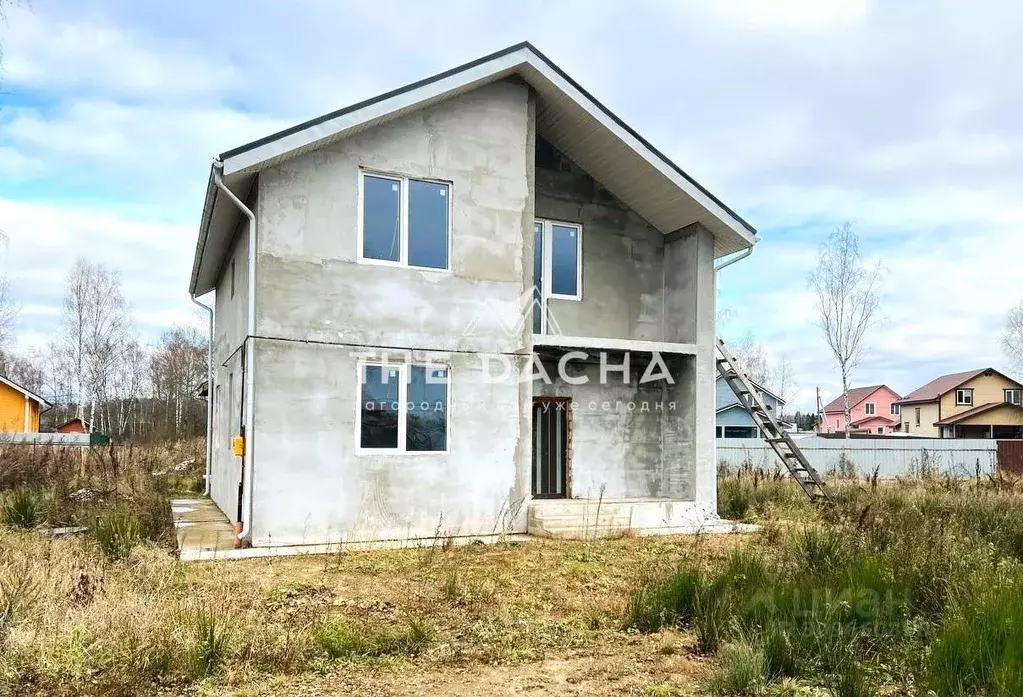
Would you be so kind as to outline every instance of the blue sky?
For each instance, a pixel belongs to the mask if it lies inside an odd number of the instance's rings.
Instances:
[[[1010,0],[983,2],[829,0],[686,2],[401,2],[294,2],[174,2],[36,0],[9,10],[0,25],[0,225],[10,240],[0,259],[21,305],[18,345],[42,346],[57,325],[64,273],[79,254],[120,268],[141,335],[152,340],[167,323],[195,321],[186,290],[210,157],[296,122],[391,89],[525,39],[533,43],[631,125],[760,230],[754,255],[720,273],[720,303],[731,310],[719,330],[727,340],[751,331],[775,359],[785,353],[795,366],[799,406],[810,406],[816,385],[830,398],[838,391],[837,371],[814,324],[813,300],[805,283],[820,241],[841,222],[852,221],[870,258],[886,265],[884,321],[870,338],[870,351],[855,375],[856,384],[884,382],[904,393],[943,373],[1005,363],[997,342],[1008,308],[1023,299],[1023,276],[1016,270],[1023,251],[1023,163],[1021,15]]]

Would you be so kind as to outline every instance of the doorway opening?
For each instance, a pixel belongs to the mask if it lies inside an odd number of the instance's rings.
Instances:
[[[569,398],[557,397],[534,397],[532,407],[532,496],[538,498],[566,498],[568,487],[567,477],[568,431],[568,420]]]

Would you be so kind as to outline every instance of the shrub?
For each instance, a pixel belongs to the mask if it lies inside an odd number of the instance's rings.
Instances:
[[[39,491],[25,488],[19,488],[10,493],[3,499],[2,512],[2,520],[4,525],[14,528],[31,529],[43,522],[45,515],[45,499]]]
[[[628,602],[624,624],[626,628],[632,628],[644,632],[652,632],[668,626],[681,626],[690,623],[694,617],[697,603],[697,595],[703,583],[702,575],[696,570],[691,568],[679,568],[665,579],[658,582],[647,582],[634,591]]]
[[[380,628],[373,627],[365,622],[356,622],[346,618],[332,615],[322,619],[314,629],[314,641],[327,657],[331,659],[388,656],[416,656],[434,640],[434,630],[423,620],[411,619],[403,629]]]
[[[721,663],[712,670],[705,679],[705,687],[710,694],[723,696],[750,697],[762,694],[765,682],[765,658],[762,650],[743,641],[727,645],[724,650]]]
[[[1023,604],[1019,601],[1023,594],[1023,572],[1016,570],[1011,578],[1001,582],[991,578],[993,584],[955,602],[936,635],[926,668],[926,684],[938,694],[957,697],[975,694],[1003,696],[1023,694]]]
[[[222,665],[227,655],[232,632],[230,622],[211,606],[205,606],[198,609],[191,618],[192,642],[190,661],[193,676],[203,678],[215,674]]]
[[[114,561],[126,559],[134,548],[141,542],[141,536],[139,522],[135,517],[124,514],[113,513],[108,515],[96,517],[89,531],[92,538],[96,541],[106,557]]]

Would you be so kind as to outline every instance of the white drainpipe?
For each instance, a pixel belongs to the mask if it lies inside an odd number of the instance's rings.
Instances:
[[[212,453],[213,449],[212,436],[212,426],[213,420],[212,403],[214,387],[213,346],[214,314],[213,308],[199,301],[192,294],[191,298],[192,302],[206,311],[208,315],[208,352],[207,361],[208,365],[207,386],[207,413],[206,436],[206,463],[204,479],[204,495],[209,496],[211,491]]]
[[[215,160],[213,164],[213,175],[215,184],[248,219],[249,240],[248,255],[248,297],[246,338],[244,342],[245,358],[245,428],[243,461],[242,528],[238,534],[239,541],[248,540],[251,535],[251,525],[253,510],[253,460],[254,402],[253,398],[254,372],[254,348],[252,340],[255,334],[255,289],[256,267],[256,219],[254,214],[224,183],[222,179],[223,162]]]

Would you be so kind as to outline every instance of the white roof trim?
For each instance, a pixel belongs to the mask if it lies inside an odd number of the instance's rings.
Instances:
[[[53,405],[45,399],[8,379],[0,375],[0,382],[20,392],[29,398],[48,408]]]
[[[591,121],[589,126],[613,145],[637,155],[635,162],[647,164],[652,183],[657,176],[664,177],[657,184],[680,192],[676,204],[672,198],[661,212],[660,229],[665,235],[681,228],[698,221],[666,220],[664,211],[675,205],[677,210],[690,205],[706,214],[707,225],[713,218],[716,256],[723,256],[754,245],[757,241],[755,229],[682,170],[598,101],[563,71],[530,44],[522,43],[426,79],[314,119],[220,154],[225,182],[232,190],[240,186],[243,179],[284,160],[341,140],[354,134],[509,76],[518,75],[540,94],[555,95],[565,103],[577,106]],[[215,187],[209,182],[202,217],[190,289],[193,293],[210,291],[209,270],[203,272],[207,240],[218,203]],[[645,212],[627,201],[641,216]]]

